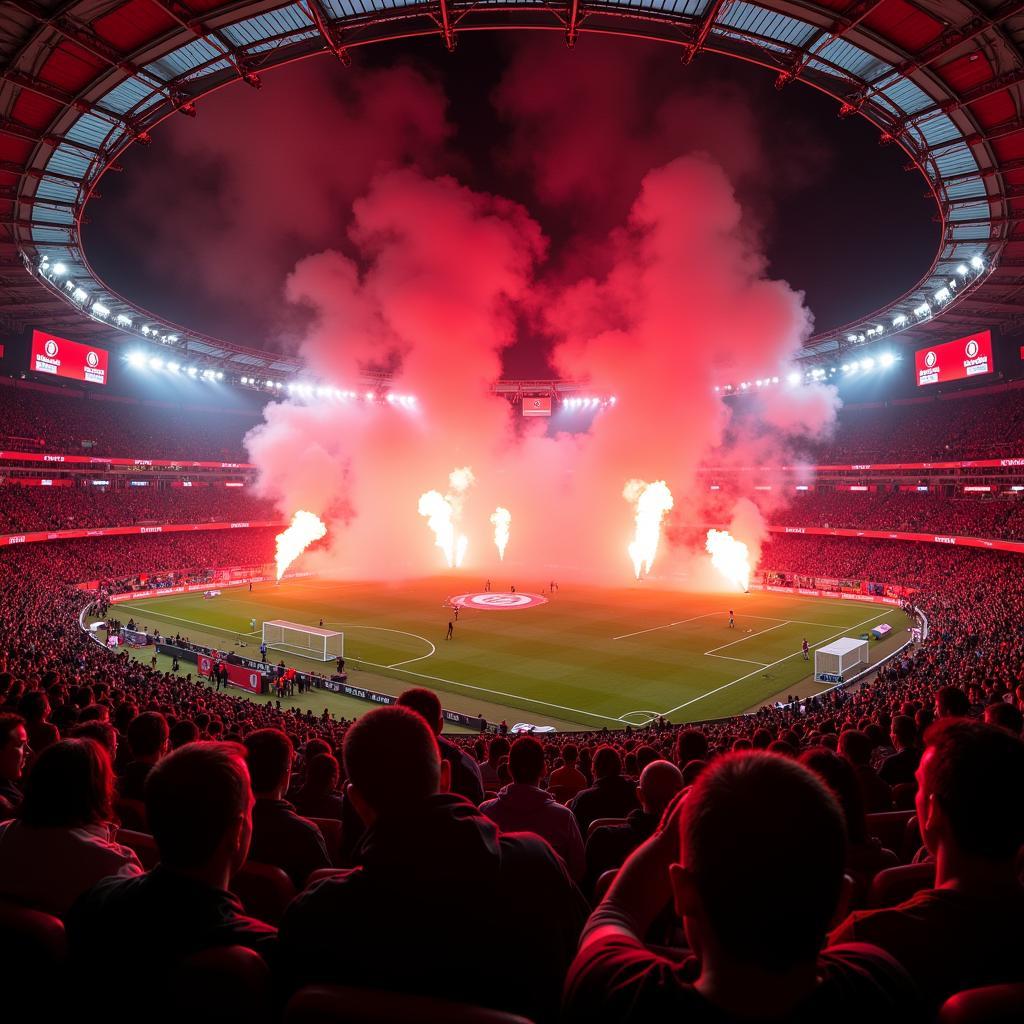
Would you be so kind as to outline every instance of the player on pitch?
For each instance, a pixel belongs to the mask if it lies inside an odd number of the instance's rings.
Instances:
[[[735,628],[734,610],[730,609],[729,612],[729,628],[731,629]]]
[[[448,624],[446,639],[452,639],[454,630],[454,623],[450,620]]]

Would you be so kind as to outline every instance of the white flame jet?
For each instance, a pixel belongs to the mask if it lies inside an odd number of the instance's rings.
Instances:
[[[636,508],[635,519],[636,525],[634,541],[627,547],[638,580],[643,572],[649,572],[657,552],[661,530],[661,523],[665,515],[673,506],[673,497],[666,483],[662,481],[648,483],[634,478],[626,483],[622,496]]]
[[[500,559],[503,560],[505,551],[510,536],[511,512],[500,505],[490,517],[490,521],[494,527],[494,542],[499,552]]]
[[[728,531],[709,529],[706,540],[706,550],[710,554],[712,564],[717,571],[733,585],[741,588],[744,592],[748,592],[751,569],[749,561],[749,551],[747,545],[733,537]]]
[[[280,581],[287,569],[310,544],[326,535],[327,528],[317,515],[304,510],[298,510],[293,516],[291,524],[280,534],[276,538],[276,554],[277,580]]]

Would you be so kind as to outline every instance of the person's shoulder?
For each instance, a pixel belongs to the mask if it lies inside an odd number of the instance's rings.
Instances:
[[[335,916],[367,887],[366,872],[359,866],[314,882],[297,894],[286,909],[281,929],[282,935],[315,923],[328,924],[339,919]]]
[[[888,952],[876,945],[864,942],[851,942],[833,946],[820,953],[818,961],[820,983],[819,998],[845,1012],[850,1019],[857,1019],[868,1011],[899,1010],[902,1014],[899,1019],[908,1020],[905,1014],[921,1006],[920,992],[904,967]]]

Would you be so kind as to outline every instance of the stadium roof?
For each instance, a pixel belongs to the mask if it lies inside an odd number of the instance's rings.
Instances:
[[[940,247],[915,288],[856,322],[808,340],[807,357],[834,358],[839,351],[898,331],[913,341],[1021,322],[1024,266],[1024,1],[830,0],[811,2],[716,0],[302,0],[293,3],[195,0],[0,0],[0,316],[11,328],[30,324],[112,342],[122,327],[135,339],[143,326],[150,340],[180,350],[182,357],[231,369],[288,375],[298,370],[297,361],[205,336],[146,312],[115,292],[92,271],[82,246],[80,227],[97,184],[129,144],[149,142],[151,129],[166,117],[194,116],[201,96],[234,80],[258,89],[263,70],[325,50],[347,65],[351,49],[385,40],[434,34],[451,50],[460,32],[518,27],[560,31],[571,47],[586,33],[643,37],[676,46],[687,63],[704,51],[734,56],[767,68],[779,89],[801,81],[837,98],[839,116],[860,114],[878,126],[883,143],[900,146],[923,176],[942,227]],[[979,256],[969,275],[956,271]]]

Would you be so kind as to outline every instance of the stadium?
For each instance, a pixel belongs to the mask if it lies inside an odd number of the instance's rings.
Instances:
[[[428,3],[4,0],[0,15],[0,933],[10,1013],[280,1022],[535,1024],[558,1021],[1019,1021],[1024,1013],[1024,4],[866,0],[828,5],[721,0]]]

